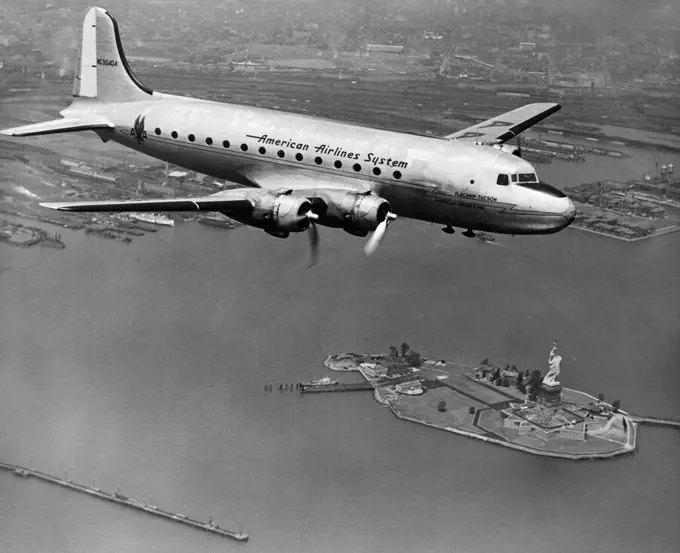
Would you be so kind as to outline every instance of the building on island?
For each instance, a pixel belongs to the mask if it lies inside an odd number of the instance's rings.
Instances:
[[[422,383],[418,380],[413,381],[405,382],[397,384],[395,388],[397,392],[410,395],[418,395],[423,393]]]
[[[381,365],[373,363],[361,363],[360,368],[369,376],[374,378],[383,377],[387,375],[387,368]]]

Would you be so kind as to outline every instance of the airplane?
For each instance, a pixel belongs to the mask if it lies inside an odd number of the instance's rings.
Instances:
[[[474,238],[474,230],[515,235],[556,233],[573,223],[576,208],[564,192],[540,180],[532,164],[521,158],[521,149],[505,142],[562,108],[558,103],[531,103],[443,137],[389,131],[310,116],[243,105],[222,103],[154,91],[140,82],[131,69],[124,53],[117,20],[105,8],[91,7],[83,21],[81,53],[74,81],[72,103],[59,113],[63,118],[1,130],[3,134],[18,137],[93,130],[105,144],[110,140],[153,157],[237,185],[213,194],[197,197],[110,201],[46,202],[40,206],[71,212],[196,211],[218,212],[282,239],[293,233],[309,231],[312,265],[317,261],[318,225],[341,229],[360,238],[372,233],[363,250],[370,256],[382,240],[388,225],[398,216],[444,225],[443,231],[452,235],[455,227],[467,229],[462,235]]]

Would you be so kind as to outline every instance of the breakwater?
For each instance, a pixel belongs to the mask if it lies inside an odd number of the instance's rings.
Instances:
[[[249,540],[249,536],[241,531],[237,532],[221,528],[211,520],[207,523],[190,518],[183,514],[175,513],[161,509],[156,506],[137,501],[118,492],[111,494],[95,487],[86,486],[65,478],[60,478],[35,470],[12,464],[0,462],[0,468],[12,472],[17,476],[25,478],[31,477],[78,492],[92,496],[133,509],[166,519],[178,523],[238,541],[244,542]]]

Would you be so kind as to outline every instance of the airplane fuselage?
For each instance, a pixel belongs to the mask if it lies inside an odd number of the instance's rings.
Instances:
[[[61,114],[88,111],[103,115],[115,124],[115,130],[98,132],[103,140],[111,140],[161,160],[220,179],[245,185],[273,189],[315,190],[319,188],[364,191],[370,190],[389,201],[394,212],[401,216],[442,224],[510,234],[549,233],[560,230],[569,224],[572,207],[567,198],[513,185],[499,186],[498,174],[536,173],[530,163],[510,154],[485,146],[358,126],[315,117],[259,108],[154,93],[154,100],[112,104],[76,103]]]

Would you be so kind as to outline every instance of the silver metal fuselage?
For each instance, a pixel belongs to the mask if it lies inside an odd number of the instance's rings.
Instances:
[[[536,173],[528,161],[491,147],[352,125],[320,118],[265,109],[154,93],[152,100],[126,103],[76,102],[61,114],[90,112],[104,115],[116,125],[115,131],[100,131],[100,136],[158,159],[220,179],[255,187],[312,192],[316,189],[369,190],[389,201],[396,215],[440,224],[511,234],[534,234],[558,232],[573,221],[574,207],[568,198],[515,185],[497,185],[498,174]],[[134,123],[141,115],[143,132]]]

